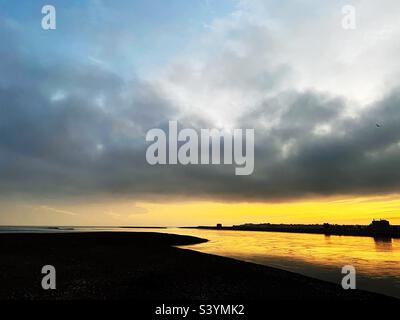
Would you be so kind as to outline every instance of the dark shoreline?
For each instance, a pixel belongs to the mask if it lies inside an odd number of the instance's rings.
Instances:
[[[273,232],[293,233],[310,234],[320,234],[328,236],[345,236],[368,237],[381,239],[400,238],[400,226],[391,226],[389,230],[372,230],[369,226],[353,225],[301,225],[279,224],[271,224],[255,225],[247,224],[249,225],[227,226],[206,226],[180,227],[183,229],[192,229],[215,230],[242,231]]]
[[[204,300],[259,300],[332,301],[399,301],[383,295],[357,290],[343,290],[340,286],[278,269],[174,247],[174,246],[199,243],[208,240],[187,236],[145,232],[126,233],[120,232],[91,232],[89,233],[0,234],[0,300],[54,300],[86,299],[97,300],[181,300],[185,301]],[[55,266],[57,274],[57,289],[44,291],[41,287],[41,267],[49,264]]]

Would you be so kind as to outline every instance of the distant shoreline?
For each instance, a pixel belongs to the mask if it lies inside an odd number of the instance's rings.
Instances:
[[[229,226],[221,226],[223,225],[211,226],[180,227],[184,229],[195,229],[218,230],[243,231],[276,232],[318,234],[322,234],[328,236],[332,235],[343,236],[355,236],[379,238],[400,238],[400,226],[393,226],[384,223],[382,227],[380,224],[384,221],[382,220],[374,224],[374,222],[369,225],[343,225],[321,224],[268,224],[249,224]]]

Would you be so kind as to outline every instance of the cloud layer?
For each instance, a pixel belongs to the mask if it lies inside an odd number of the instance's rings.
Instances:
[[[396,77],[400,69],[393,57],[399,50],[390,40],[378,39],[386,53],[376,49],[377,45],[366,39],[340,52],[336,49],[352,39],[334,26],[333,13],[323,15],[328,23],[318,18],[295,31],[271,18],[264,22],[260,17],[262,11],[243,1],[237,12],[210,25],[202,38],[198,39],[166,66],[161,67],[156,78],[143,80],[139,77],[126,77],[99,63],[87,60],[72,63],[68,60],[39,58],[24,47],[24,41],[16,27],[4,18],[0,22],[0,133],[0,191],[5,196],[23,193],[35,196],[52,195],[59,197],[105,194],[136,198],[212,198],[218,200],[268,201],[320,195],[337,195],[391,193],[400,192],[400,174],[397,169],[400,152],[400,91]],[[252,176],[236,177],[232,166],[150,166],[145,159],[147,130],[157,127],[166,128],[169,120],[179,120],[183,127],[204,128],[224,127],[255,128],[255,170]],[[385,16],[393,37],[399,32],[398,25]],[[318,47],[324,36],[321,29],[333,36],[324,46]],[[362,7],[367,14],[374,5]],[[316,26],[321,26],[320,32],[310,33]],[[309,21],[308,17],[298,18],[300,22]],[[287,8],[285,14],[292,16]]]

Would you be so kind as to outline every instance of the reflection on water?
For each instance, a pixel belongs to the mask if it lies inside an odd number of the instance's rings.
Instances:
[[[400,297],[400,239],[383,239],[367,237],[337,236],[329,236],[314,234],[307,234],[268,232],[215,230],[180,229],[154,230],[154,231],[196,236],[210,240],[209,242],[183,247],[203,252],[220,255],[279,268],[325,280],[340,283],[342,278],[341,269],[344,265],[353,265],[357,272],[357,288],[379,292]]]
[[[374,238],[375,243],[375,247],[377,251],[391,251],[393,250],[392,243],[392,239],[390,238]]]

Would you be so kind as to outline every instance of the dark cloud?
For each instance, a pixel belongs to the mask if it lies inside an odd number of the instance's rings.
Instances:
[[[398,124],[400,120],[400,93],[396,91],[364,110],[355,118],[345,118],[342,112],[344,101],[323,96],[312,92],[299,94],[282,114],[278,125],[267,131],[257,124],[264,123],[264,106],[251,115],[257,129],[257,157],[255,174],[260,182],[255,197],[291,197],[311,195],[334,195],[397,192],[399,188],[399,174],[396,169],[396,163],[400,155],[400,132]],[[330,131],[318,135],[315,129],[319,125],[329,125]],[[286,156],[282,156],[282,148],[285,144],[291,147]],[[376,123],[382,124],[382,128],[377,128]]]
[[[83,196],[104,193],[138,198],[149,196],[186,197],[251,200],[269,200],[320,195],[386,193],[400,191],[400,175],[397,170],[400,153],[400,91],[396,91],[360,112],[357,118],[345,117],[343,111],[348,101],[317,92],[286,92],[269,99],[258,105],[240,119],[239,126],[245,128],[255,128],[256,149],[255,170],[252,176],[234,176],[234,166],[151,166],[146,163],[145,156],[146,147],[145,136],[147,130],[154,127],[166,128],[169,120],[181,119],[182,125],[196,128],[212,126],[206,118],[189,118],[179,112],[173,100],[158,85],[139,79],[127,80],[99,65],[62,63],[50,65],[33,58],[8,37],[0,37],[5,40],[0,45],[0,189],[3,196],[21,193],[65,197],[71,195]],[[4,23],[0,28],[0,35],[6,34]],[[377,129],[376,123],[383,125]]]

